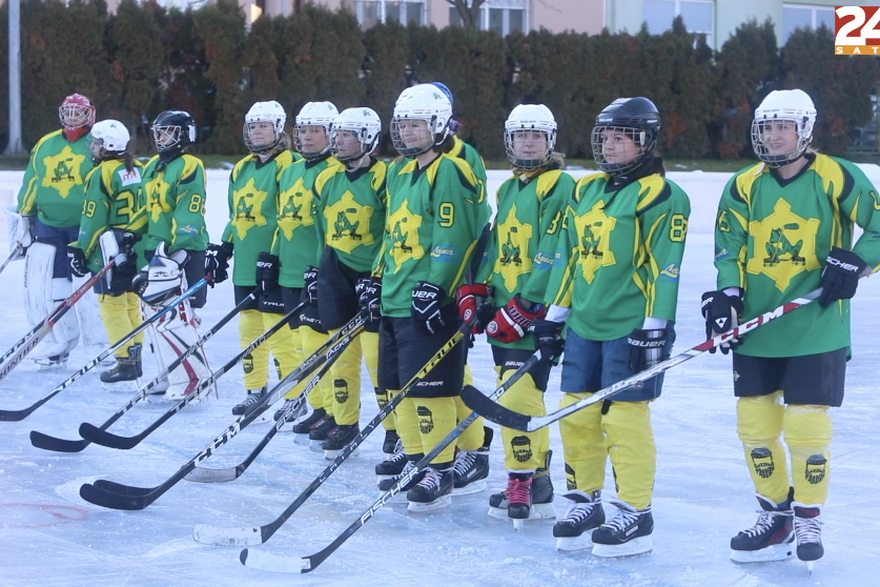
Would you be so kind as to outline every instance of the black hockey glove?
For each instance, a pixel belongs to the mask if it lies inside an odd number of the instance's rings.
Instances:
[[[634,329],[627,339],[630,346],[629,368],[635,373],[643,371],[670,357],[665,336],[665,329]]]
[[[318,304],[318,270],[316,267],[309,265],[303,275],[305,283],[304,287],[309,305],[316,308]]]
[[[851,251],[834,246],[826,259],[826,264],[821,276],[822,291],[818,300],[819,305],[824,308],[834,302],[844,299],[851,299],[855,294],[861,274],[869,267],[858,255]]]
[[[743,310],[743,302],[741,296],[731,296],[719,290],[703,293],[701,304],[701,312],[706,324],[706,337],[709,339],[731,330],[739,325],[740,316]],[[723,354],[727,354],[731,350],[736,348],[741,340],[737,338],[732,338],[719,346]],[[714,347],[708,351],[713,354],[716,352],[716,348]]]
[[[378,322],[380,318],[381,290],[381,279],[373,277],[361,277],[356,283],[355,291],[358,297],[358,301],[361,315],[368,323],[372,324]]]
[[[441,288],[429,282],[419,281],[411,294],[411,313],[414,326],[418,332],[424,335],[433,335],[445,324],[441,316],[441,304],[447,294]]]
[[[533,329],[535,349],[541,351],[541,360],[554,364],[558,363],[558,359],[563,352],[565,342],[561,335],[564,326],[564,322],[560,322],[550,321],[543,318],[539,318],[533,321]]]
[[[218,245],[209,242],[208,247],[205,253],[204,267],[205,271],[211,275],[212,282],[211,285],[221,283],[228,279],[229,260],[233,255],[234,246],[232,242],[224,242]]]
[[[85,277],[89,272],[87,265],[87,260],[83,250],[77,247],[68,246],[67,251],[71,272],[77,277]]]
[[[278,257],[269,253],[263,252],[258,255],[256,267],[256,281],[263,294],[268,294],[275,291],[279,285],[280,266]]]
[[[113,232],[119,246],[119,252],[125,256],[125,261],[119,266],[127,268],[130,271],[137,271],[137,254],[133,247],[134,244],[142,240],[142,235],[128,231],[123,229],[113,228]]]

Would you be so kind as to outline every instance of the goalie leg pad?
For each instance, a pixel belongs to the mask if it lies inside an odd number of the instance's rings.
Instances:
[[[777,503],[787,500],[790,485],[785,453],[781,439],[785,407],[782,402],[782,391],[766,395],[742,397],[737,400],[737,433],[743,445],[745,459],[757,494],[761,495]]]
[[[181,356],[186,349],[197,341],[199,336],[192,318],[192,311],[185,299],[177,308],[163,315],[155,326],[157,351],[161,356],[160,364],[168,365]],[[184,398],[195,390],[200,380],[205,379],[210,375],[210,370],[204,349],[199,348],[168,375],[169,385],[165,395],[169,400],[176,401]],[[151,308],[147,311],[157,312]]]
[[[72,293],[72,284],[66,277],[54,277],[56,261],[56,246],[43,242],[35,242],[27,250],[24,281],[26,312],[29,324],[33,327],[41,321]],[[31,355],[35,361],[42,362],[55,357],[62,357],[75,347],[79,339],[79,330],[75,311],[69,310],[48,334]]]

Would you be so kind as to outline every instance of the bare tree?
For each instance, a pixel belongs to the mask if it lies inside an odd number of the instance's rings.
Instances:
[[[480,20],[480,9],[486,0],[446,0],[450,5],[456,8],[461,18],[465,28],[478,29]]]

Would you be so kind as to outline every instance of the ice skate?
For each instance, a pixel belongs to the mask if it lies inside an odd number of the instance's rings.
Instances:
[[[385,454],[390,456],[395,454],[397,451],[397,447],[400,440],[399,436],[395,430],[385,430],[385,437],[383,443],[383,451]]]
[[[401,479],[412,471],[415,467],[416,463],[424,457],[424,454],[408,455],[404,454],[403,465],[400,473],[382,478],[376,481],[380,491],[384,492],[389,490]],[[416,474],[413,478],[400,489],[401,493],[406,492],[413,488],[421,481],[425,474],[426,468]],[[381,463],[377,468],[377,474],[380,466],[385,463]]]
[[[323,452],[322,444],[327,439],[331,432],[337,425],[333,417],[334,416],[326,415],[311,428],[308,436],[309,440],[309,449],[315,452]]]
[[[100,374],[100,379],[104,388],[109,390],[120,391],[133,391],[138,389],[138,378],[143,375],[141,358],[142,346],[139,344],[135,344],[129,347],[127,357],[123,358],[121,357],[117,358],[116,365],[111,369]]]
[[[294,444],[308,446],[309,442],[308,436],[313,426],[315,425],[326,417],[326,411],[322,408],[317,408],[310,413],[306,418],[294,424],[292,428],[294,435]]]
[[[594,557],[613,558],[639,555],[650,553],[654,547],[651,536],[653,529],[653,519],[650,506],[641,510],[637,510],[624,502],[612,499],[611,503],[618,508],[614,517],[604,523],[594,530],[592,536]]]
[[[355,438],[360,432],[358,422],[351,425],[339,425],[332,429],[321,446],[324,452],[325,459],[330,460],[334,460]],[[349,456],[353,456],[357,449],[356,447]]]
[[[241,402],[232,408],[232,415],[241,416],[250,413],[267,392],[267,388],[265,385],[263,388],[254,390],[248,390],[245,400]],[[260,413],[265,412],[270,406],[264,405],[260,407]]]
[[[377,484],[382,480],[395,475],[399,475],[403,470],[407,462],[407,458],[402,446],[402,442],[399,439],[396,443],[396,451],[386,460],[376,465],[375,470],[377,477]]]
[[[308,409],[305,401],[300,401],[298,407],[288,412],[297,401],[297,398],[293,398],[289,399],[286,399],[281,407],[274,412],[273,421],[278,422],[283,416],[285,419],[285,423],[292,423],[306,415]]]
[[[796,552],[798,559],[807,563],[808,570],[812,574],[814,562],[824,557],[824,549],[821,539],[821,528],[820,505],[807,505],[793,502],[794,531],[797,543]]]
[[[453,467],[454,481],[452,494],[458,496],[478,493],[486,489],[486,479],[489,473],[489,450],[494,432],[491,428],[484,427],[484,445],[474,451],[458,450],[456,454]]]
[[[601,492],[595,491],[590,494],[579,491],[574,491],[563,496],[573,502],[566,516],[555,524],[553,528],[553,536],[557,539],[556,546],[560,553],[567,554],[589,549],[593,547],[592,535],[595,529],[605,522],[605,514],[600,500]]]
[[[492,518],[500,520],[513,520],[515,530],[519,530],[524,520],[535,521],[555,519],[556,513],[553,505],[554,493],[552,482],[549,472],[549,464],[552,457],[552,451],[548,451],[545,460],[545,467],[540,468],[533,474],[529,473],[530,481],[529,491],[530,507],[526,516],[522,516],[520,508],[514,508],[512,516],[510,512],[510,496],[513,489],[512,484],[513,476],[519,472],[509,471],[508,487],[503,491],[490,496],[489,503],[490,507],[488,514]]]
[[[794,540],[793,515],[790,498],[781,504],[777,504],[757,494],[758,501],[761,507],[759,518],[754,526],[740,532],[731,539],[731,561],[738,563],[770,562],[786,560],[792,557],[794,550]]]
[[[451,505],[451,497],[455,476],[452,467],[445,467],[441,470],[429,465],[425,468],[424,475],[419,483],[407,492],[408,511],[414,513],[425,513],[445,508]]]

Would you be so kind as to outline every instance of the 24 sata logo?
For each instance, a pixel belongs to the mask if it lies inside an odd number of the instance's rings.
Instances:
[[[880,55],[880,6],[837,6],[835,10],[835,55]]]

